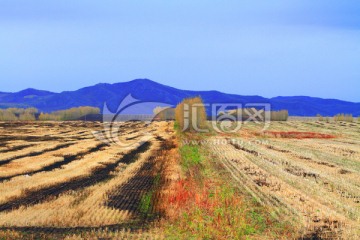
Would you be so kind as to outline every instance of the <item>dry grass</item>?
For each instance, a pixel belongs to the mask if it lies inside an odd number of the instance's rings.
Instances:
[[[72,126],[63,129],[58,127],[60,123],[51,122],[41,127],[49,129],[61,141],[72,144],[56,151],[45,151],[35,157],[28,157],[29,149],[22,149],[19,155],[10,152],[11,156],[19,156],[19,158],[2,166],[0,171],[2,177],[21,174],[0,183],[1,194],[0,205],[14,200],[31,198],[32,193],[49,194],[49,196],[35,204],[23,205],[12,210],[1,210],[0,215],[0,225],[11,229],[0,231],[0,236],[9,239],[15,238],[40,239],[46,239],[52,236],[56,237],[66,235],[67,239],[94,238],[101,236],[110,238],[125,237],[130,239],[139,238],[161,238],[161,234],[155,230],[140,230],[147,225],[136,225],[140,215],[138,206],[120,205],[120,207],[112,206],[114,200],[112,196],[118,194],[127,184],[136,183],[136,179],[146,173],[145,166],[153,161],[153,167],[147,172],[153,174],[162,173],[162,179],[161,189],[155,191],[151,204],[155,204],[150,211],[165,212],[166,207],[159,204],[162,196],[171,192],[169,185],[174,177],[173,166],[169,164],[173,154],[175,145],[165,139],[173,139],[172,123],[156,122],[146,127],[143,123],[119,123],[120,130],[125,137],[135,139],[141,137],[140,131],[145,130],[153,133],[155,137],[151,138],[149,148],[139,143],[127,148],[121,148],[116,145],[105,146],[101,149],[89,152],[93,148],[101,144],[90,135],[88,126],[82,126],[82,123],[71,123]],[[56,194],[62,187],[82,179],[91,180],[93,172],[120,160],[125,162],[120,162],[109,174],[109,176],[98,182],[93,182],[82,187]],[[79,157],[64,165],[51,171],[40,171],[45,167],[62,161],[69,155]],[[33,126],[29,125],[27,129],[14,124],[14,128],[20,127],[25,134],[34,136]],[[34,142],[35,146],[41,146],[41,150],[47,149],[50,144],[60,144],[56,140],[47,144],[42,142]],[[131,232],[124,230],[132,225],[141,229]],[[14,227],[28,227],[30,233],[15,229]],[[142,195],[132,200],[142,202],[142,196],[148,191],[144,189]],[[75,231],[76,227],[89,228],[83,232],[79,233]],[[144,175],[142,182],[146,187],[148,177]],[[64,228],[64,232],[60,234],[53,230]],[[115,200],[115,205],[124,201],[120,198]],[[101,131],[101,126],[96,125],[93,129]],[[41,170],[30,176],[25,173]],[[81,136],[81,141],[73,141]],[[145,149],[137,154],[138,149]],[[12,133],[7,127],[7,133]],[[9,145],[15,145],[10,140]],[[133,152],[138,155],[128,154]],[[42,136],[38,132],[36,136]],[[46,192],[42,193],[45,188]]]
[[[182,144],[179,151],[181,155],[180,162],[183,174],[180,179],[173,184],[173,192],[165,201],[166,205],[172,210],[170,215],[163,224],[165,229],[165,237],[171,239],[246,239],[250,238],[257,239],[262,237],[267,239],[278,238],[288,239],[295,235],[293,229],[289,224],[287,220],[280,221],[270,214],[271,209],[253,202],[250,196],[238,190],[238,188],[224,171],[224,167],[220,164],[218,156],[214,155],[208,151],[209,149],[207,145],[187,145],[188,142],[199,140],[210,140],[201,138],[198,134],[180,134],[180,139]]]
[[[261,129],[253,124],[247,125],[238,133],[224,141],[214,141],[221,144],[209,144],[209,146],[240,186],[245,189],[263,205],[275,207],[278,216],[287,216],[294,219],[298,224],[300,234],[307,237],[312,234],[325,239],[339,238],[350,239],[357,239],[360,234],[358,226],[360,222],[359,208],[360,192],[360,165],[359,160],[360,146],[358,142],[359,133],[357,125],[329,123],[313,122],[300,122],[272,123],[271,128],[266,135],[261,133]]]
[[[0,167],[0,177],[3,177],[15,175],[25,174],[28,172],[39,170],[43,167],[48,166],[54,163],[63,161],[66,156],[73,155],[78,155],[85,153],[89,150],[99,145],[98,141],[90,140],[85,140],[80,142],[69,142],[70,145],[65,147],[58,150],[50,151],[48,152],[44,151],[48,148],[43,149],[44,152],[40,157],[36,156],[30,157],[22,157],[7,164]],[[23,151],[19,151],[19,155],[27,155]]]
[[[149,157],[149,152],[144,154],[136,162],[129,165],[121,164],[115,176],[110,180],[104,183],[100,183],[77,191],[70,191],[51,201],[36,205],[32,207],[26,207],[7,213],[0,214],[0,225],[9,224],[13,226],[41,226],[66,227],[89,226],[100,226],[118,224],[123,222],[131,217],[132,213],[128,211],[121,211],[117,209],[108,207],[104,204],[107,199],[107,195],[112,189],[117,188],[128,181],[139,169],[142,165],[147,157]],[[153,148],[157,147],[154,143]]]
[[[135,141],[140,138],[142,129],[152,133],[155,137],[148,140],[151,144],[146,149],[136,144],[126,149],[113,145],[89,151],[100,144],[91,134],[91,130],[102,131],[102,125],[98,123],[70,122],[0,123],[0,139],[5,143],[0,149],[2,161],[11,160],[0,165],[0,178],[12,177],[0,182],[0,206],[18,199],[31,198],[31,194],[45,193],[45,198],[0,211],[0,239],[96,239],[100,238],[117,239],[160,239],[169,237],[180,238],[185,236],[203,238],[214,236],[218,238],[249,238],[288,239],[316,236],[326,239],[358,239],[360,219],[360,133],[359,124],[347,122],[320,122],[316,120],[273,122],[265,135],[256,123],[247,123],[238,133],[219,135],[197,135],[190,132],[183,135],[194,140],[207,140],[198,148],[194,147],[182,148],[174,136],[172,123],[155,122],[148,126],[139,122],[117,124],[123,140]],[[93,175],[96,171],[117,162],[127,156],[131,157],[118,164],[105,176]],[[55,194],[60,188],[80,180],[90,183]],[[69,155],[78,156],[65,164],[50,170],[45,168],[61,162]],[[60,149],[52,149],[63,144],[70,144]],[[156,218],[159,213],[162,217],[158,223]],[[292,222],[296,229],[290,227],[287,222]],[[146,225],[155,219],[155,225]],[[100,181],[92,181],[93,177]],[[73,227],[85,228],[80,230]]]

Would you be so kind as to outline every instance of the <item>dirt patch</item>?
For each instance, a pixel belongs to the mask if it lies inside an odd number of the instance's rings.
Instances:
[[[310,231],[303,236],[297,239],[300,240],[313,240],[334,239],[343,239],[339,237],[341,236],[341,228],[344,227],[339,221],[335,220],[325,220],[324,223],[326,224],[314,227],[314,229]],[[318,219],[314,217],[313,221],[314,223],[318,223]]]
[[[259,156],[260,155],[257,151],[248,149],[238,144],[231,142],[229,143],[238,150],[240,150],[251,154],[255,156]]]
[[[295,166],[289,166],[283,169],[285,170],[285,171],[293,175],[301,177],[307,178],[307,177],[316,179],[319,178],[319,175],[315,173],[309,172],[307,172],[303,169],[299,167]]]
[[[322,165],[327,166],[333,168],[337,166],[328,162],[321,161],[319,162],[314,162],[320,165]]]
[[[288,150],[280,149],[275,147],[271,145],[266,145],[266,148],[276,151],[284,153],[290,153],[290,151]]]
[[[352,172],[344,169],[340,169],[339,172],[341,174],[348,174]]]

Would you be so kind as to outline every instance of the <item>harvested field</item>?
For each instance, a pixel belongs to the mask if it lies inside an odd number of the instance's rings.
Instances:
[[[0,137],[4,142],[0,149],[0,239],[80,239],[165,238],[162,228],[164,221],[171,221],[190,202],[201,203],[203,208],[212,207],[210,196],[215,194],[209,186],[218,186],[208,178],[205,171],[203,180],[209,188],[200,195],[186,188],[195,184],[186,180],[181,169],[177,140],[172,122],[154,122],[149,125],[141,122],[120,122],[111,130],[120,132],[120,140],[127,143],[126,147],[100,141],[95,137],[104,133],[103,124],[94,122],[51,122],[15,123],[0,123]],[[270,129],[263,131],[254,123],[245,124],[239,132],[228,134],[210,134],[202,136],[192,133],[188,135],[194,142],[184,144],[194,144],[198,140],[205,140],[199,144],[204,152],[191,153],[195,160],[198,153],[204,154],[201,158],[210,157],[219,168],[219,176],[249,199],[255,199],[257,205],[269,210],[268,214],[282,222],[290,222],[298,232],[297,239],[358,239],[360,220],[360,133],[358,124],[290,121],[271,123]],[[234,200],[234,205],[252,206]],[[152,133],[144,138],[142,132]],[[196,174],[191,177],[196,182]],[[166,204],[174,204],[173,208]],[[195,170],[200,171],[200,165]]]
[[[290,121],[292,122],[272,122],[270,129],[264,132],[256,124],[250,123],[242,128],[237,134],[222,136],[215,136],[206,143],[212,153],[223,165],[238,186],[245,190],[262,204],[268,206],[272,206],[278,216],[288,216],[289,221],[294,221],[299,227],[300,236],[304,238],[325,239],[357,239],[360,235],[360,146],[359,142],[360,134],[358,125],[351,124]]]
[[[139,122],[117,123],[122,138],[135,143],[125,148],[100,142],[93,136],[92,131],[103,132],[103,125],[99,123],[85,122],[46,122],[42,123],[0,123],[0,137],[5,144],[0,150],[0,233],[6,237],[28,235],[34,238],[40,238],[44,236],[61,239],[72,234],[91,236],[92,232],[98,232],[98,235],[113,233],[114,236],[147,236],[146,230],[148,223],[155,221],[160,215],[161,211],[154,199],[162,185],[159,184],[162,167],[167,152],[174,148],[172,123],[160,122],[149,125]],[[151,132],[152,136],[148,137],[146,141],[138,141],[142,136],[141,131]]]

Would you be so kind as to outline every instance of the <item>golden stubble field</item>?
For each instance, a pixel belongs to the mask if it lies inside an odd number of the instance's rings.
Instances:
[[[242,189],[250,194],[263,205],[272,206],[273,212],[271,213],[280,219],[289,221],[298,227],[301,236],[310,238],[315,236],[327,239],[360,239],[360,123],[345,123],[306,121],[289,121],[287,122],[272,122],[270,128],[262,133],[261,127],[253,123],[246,124],[238,134],[223,134],[212,137],[206,144],[214,156],[231,175],[235,183]]]
[[[114,237],[131,236],[134,229],[146,228],[146,223],[156,219],[162,210],[160,204],[155,204],[152,199],[161,198],[161,190],[156,186],[161,174],[166,171],[165,161],[171,152],[175,150],[173,128],[172,123],[162,122],[156,122],[149,125],[139,122],[130,122],[114,123],[119,126],[120,136],[129,143],[134,142],[125,148],[114,144],[109,145],[97,140],[93,135],[91,131],[103,131],[102,123],[82,122],[18,122],[8,123],[2,122],[0,126],[0,229],[6,238],[12,237],[16,239],[19,233],[26,233],[28,237],[55,236],[66,232],[68,236],[82,232],[93,232],[98,238],[103,231],[106,235],[110,232]],[[151,136],[142,141],[138,141],[144,131],[150,132]],[[148,193],[160,195],[155,198]],[[170,172],[166,177],[174,177]]]
[[[0,122],[0,239],[39,238],[69,239],[128,238],[164,238],[161,227],[150,227],[149,223],[154,223],[172,207],[162,205],[174,191],[172,184],[181,178],[181,168],[174,157],[178,152],[178,145],[172,122],[154,122],[149,125],[139,122],[126,122],[118,124],[123,140],[135,143],[126,148],[101,142],[93,136],[92,131],[103,131],[103,126],[100,122]],[[245,124],[237,134],[203,134],[201,143],[213,159],[218,162],[233,184],[243,192],[271,210],[270,214],[282,221],[292,222],[299,232],[299,236],[309,240],[314,236],[325,239],[359,239],[360,218],[360,123],[302,121],[296,120],[285,122],[272,122],[269,129],[263,133],[260,126],[254,123]],[[153,135],[143,142],[138,142],[145,130]]]

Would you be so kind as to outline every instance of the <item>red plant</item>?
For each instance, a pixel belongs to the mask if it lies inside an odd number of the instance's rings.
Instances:
[[[169,197],[169,203],[174,205],[178,208],[184,205],[185,205],[186,202],[194,197],[194,192],[191,191],[191,185],[189,181],[181,180],[180,180],[176,182],[175,187],[175,194]]]
[[[311,138],[315,138],[326,139],[335,138],[336,136],[328,134],[319,133],[315,132],[301,132],[291,131],[287,132],[275,131],[267,131],[263,133],[266,135],[271,135],[275,137],[286,138],[295,138],[300,139]]]
[[[176,208],[186,208],[192,204],[189,203],[195,204],[197,207],[205,209],[210,209],[213,207],[214,203],[212,203],[208,196],[209,196],[208,188],[207,184],[205,184],[206,186],[201,190],[196,187],[194,183],[188,180],[180,180],[176,182],[175,187],[175,194],[169,197],[169,204],[173,205]]]

